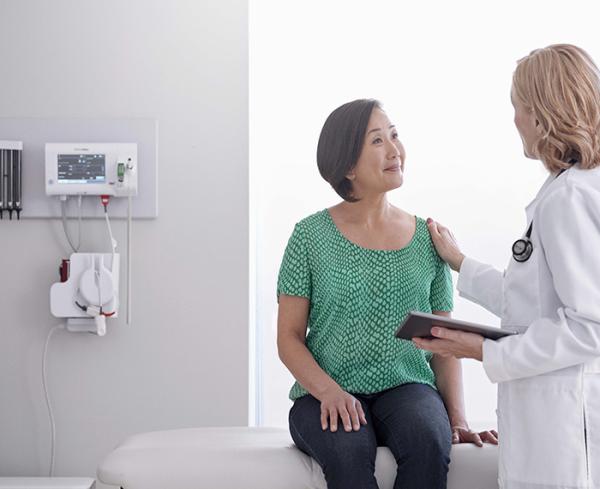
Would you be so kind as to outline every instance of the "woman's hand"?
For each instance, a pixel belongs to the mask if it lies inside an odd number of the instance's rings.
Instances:
[[[321,421],[322,429],[325,430],[329,427],[332,432],[337,431],[338,425],[338,420],[342,423],[345,431],[349,432],[353,430],[358,431],[361,425],[366,425],[367,421],[360,401],[350,394],[344,391],[336,385],[327,390],[320,398],[321,406]]]
[[[465,256],[461,252],[457,243],[451,231],[440,224],[429,218],[427,220],[428,229],[437,252],[442,259],[448,263],[452,270],[458,272]]]
[[[443,357],[453,356],[457,358],[471,358],[477,360],[482,361],[483,352],[483,343],[484,339],[481,335],[460,331],[448,329],[436,326],[431,329],[431,333],[434,339],[417,338],[413,338],[413,342],[418,348],[426,350]]]
[[[483,431],[478,433],[471,430],[465,426],[452,426],[452,444],[468,443],[472,443],[482,448],[483,443],[488,443],[498,445],[498,434],[496,430]]]

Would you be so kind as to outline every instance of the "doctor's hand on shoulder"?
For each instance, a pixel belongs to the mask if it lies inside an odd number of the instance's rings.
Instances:
[[[442,259],[447,262],[451,269],[457,272],[459,271],[465,256],[460,250],[455,238],[450,230],[430,218],[427,219],[427,224],[430,235],[437,252]]]

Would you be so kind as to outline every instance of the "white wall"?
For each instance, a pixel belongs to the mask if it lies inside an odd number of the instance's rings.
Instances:
[[[57,426],[56,475],[93,475],[101,458],[124,437],[135,432],[204,425],[246,425],[248,417],[248,114],[247,3],[243,0],[52,0],[0,0],[0,117],[151,117],[159,120],[159,219],[134,222],[133,293],[133,324],[126,328],[123,315],[104,338],[59,332],[51,340],[48,353],[48,377]],[[43,220],[3,221],[0,225],[0,476],[45,475],[49,460],[49,426],[41,382],[42,348],[49,329],[60,322],[49,314],[49,287],[57,278],[57,266],[68,250],[59,221]],[[83,250],[102,251],[107,243],[105,227],[98,221],[85,223]],[[125,222],[112,223],[117,241],[125,244]]]
[[[598,24],[600,5],[582,0],[565,1],[547,0],[488,2],[469,0],[406,2],[391,1],[309,0],[291,5],[277,0],[254,1],[250,14],[250,146],[252,194],[256,232],[257,345],[262,389],[258,407],[259,422],[268,425],[287,425],[288,391],[293,379],[277,358],[275,289],[278,269],[286,242],[296,221],[341,200],[318,173],[315,156],[318,137],[327,115],[339,105],[357,98],[371,97],[381,99],[407,150],[405,185],[388,195],[393,204],[425,218],[430,216],[449,226],[467,254],[502,268],[508,263],[512,243],[525,231],[524,207],[534,196],[546,175],[541,163],[523,158],[521,142],[513,123],[513,111],[509,97],[512,74],[518,60],[533,49],[560,42],[579,44],[600,63]],[[490,383],[478,362],[464,361],[464,380],[468,419],[477,427],[495,424],[496,387]],[[497,318],[456,295],[454,316],[495,325]]]

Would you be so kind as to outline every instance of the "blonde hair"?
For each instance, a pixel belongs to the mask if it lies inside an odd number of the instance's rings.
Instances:
[[[534,112],[535,117],[540,124],[541,136],[534,147],[535,155],[542,160],[549,171],[554,172],[570,167],[569,160],[576,159],[583,169],[590,169],[600,165],[600,72],[590,56],[583,49],[567,44],[557,44],[532,51],[529,55],[519,60],[513,76],[513,85],[514,93],[524,105]]]

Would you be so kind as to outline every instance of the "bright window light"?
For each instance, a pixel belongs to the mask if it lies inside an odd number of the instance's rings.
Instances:
[[[524,158],[521,142],[513,123],[513,111],[509,97],[512,73],[517,60],[535,48],[557,43],[571,43],[583,47],[600,63],[599,30],[600,4],[587,1],[527,1],[478,2],[474,1],[372,2],[307,0],[302,2],[250,1],[250,127],[252,308],[253,339],[252,425],[286,426],[290,402],[287,398],[293,379],[278,358],[276,343],[276,279],[283,252],[296,221],[341,201],[316,170],[316,147],[320,130],[328,114],[341,104],[361,97],[381,100],[407,151],[405,183],[388,196],[393,204],[423,218],[432,217],[450,227],[466,254],[504,269],[509,260],[511,243],[525,232],[525,208],[547,175],[540,162]],[[495,425],[496,386],[489,382],[479,362],[463,361],[465,395],[468,419],[474,427]],[[499,319],[455,294],[454,317],[498,326]]]

